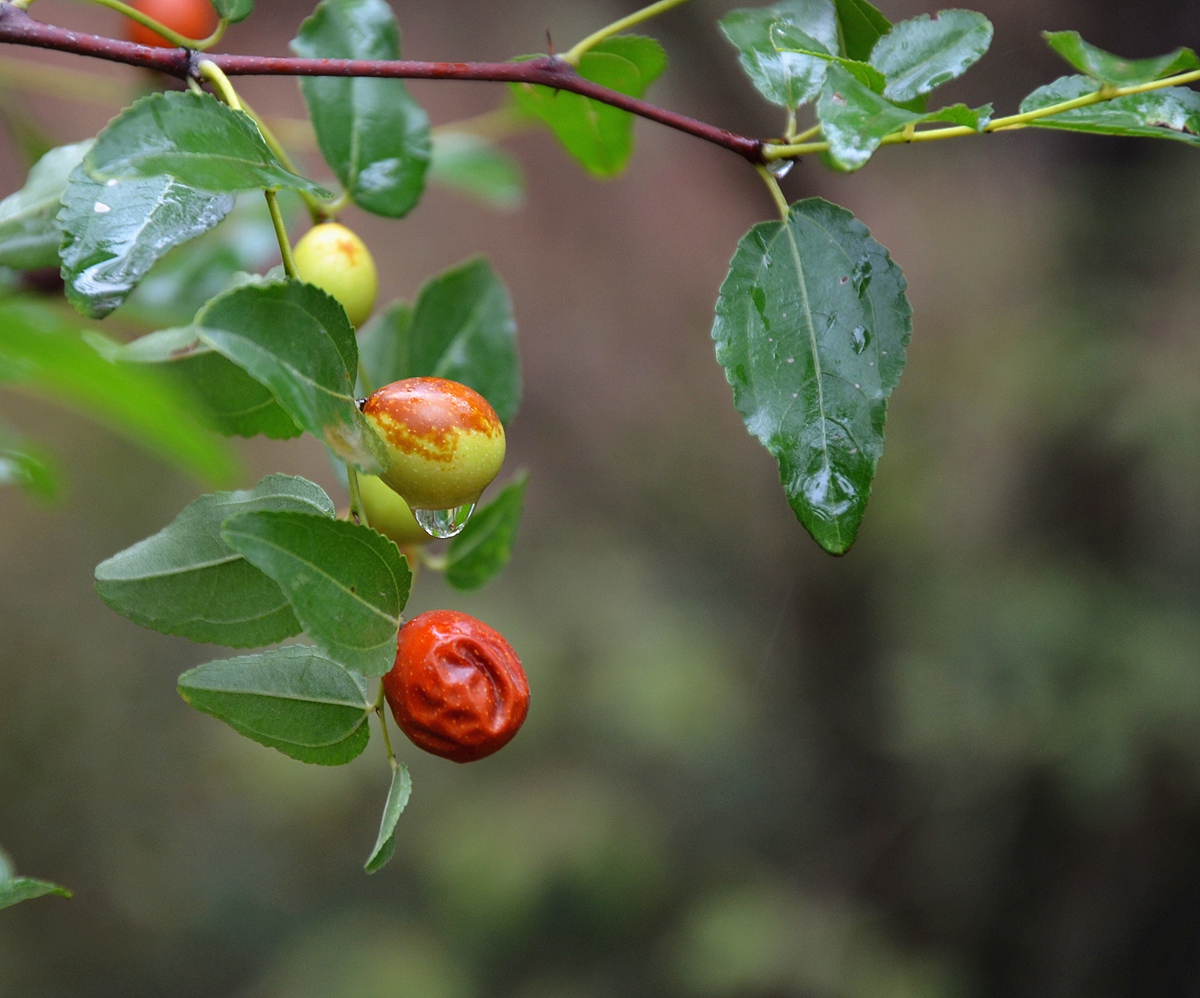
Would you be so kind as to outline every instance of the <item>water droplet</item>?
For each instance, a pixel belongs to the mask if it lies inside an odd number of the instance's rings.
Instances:
[[[442,539],[454,537],[464,529],[474,510],[474,503],[451,509],[436,510],[418,509],[413,511],[416,519],[422,528],[432,537]]]
[[[860,297],[866,293],[869,287],[873,274],[873,265],[869,257],[864,256],[858,262],[852,274],[855,289]]]
[[[118,182],[116,178],[111,178],[106,181],[105,187],[111,187],[109,188],[117,186]]]
[[[861,355],[867,348],[871,340],[871,334],[869,330],[861,326],[853,328],[851,336],[852,340],[852,347],[855,353]]]
[[[94,205],[94,211],[101,214],[111,212],[111,207],[98,201]]]
[[[767,164],[767,169],[772,175],[778,179],[784,178],[792,169],[795,164],[795,160],[785,159],[776,159]]]
[[[860,384],[856,383],[854,385],[855,390],[856,389],[860,389]]]
[[[795,359],[793,358],[795,357],[788,357],[787,359],[787,363],[789,364],[793,364]]]

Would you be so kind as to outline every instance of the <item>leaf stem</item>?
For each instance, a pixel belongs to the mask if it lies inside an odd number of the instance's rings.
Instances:
[[[784,222],[788,221],[790,214],[790,208],[783,193],[776,177],[771,174],[768,169],[759,165],[756,170],[765,182]]]
[[[385,700],[384,687],[381,680],[375,704],[373,708],[378,717],[382,736],[388,759],[393,772],[397,769],[399,765],[392,746],[383,708]]]
[[[296,175],[300,173],[290,156],[271,129],[249,104],[242,102],[242,109],[255,123],[268,147],[285,168]],[[332,217],[329,204],[307,191],[298,191],[305,204],[315,225]]]
[[[90,0],[90,2],[113,10],[131,19],[156,33],[176,46],[197,51],[203,51],[220,41],[230,23],[224,19],[219,20],[217,27],[206,39],[192,39],[180,34],[138,10],[119,0]]]
[[[561,59],[573,66],[577,66],[581,57],[593,47],[611,37],[648,20],[672,8],[679,6],[688,0],[660,0],[612,23],[588,36],[571,48]]]
[[[226,75],[216,63],[209,59],[203,59],[198,64],[197,71],[201,77],[209,81],[225,103],[232,109],[238,111],[244,111],[243,106],[237,93]]]

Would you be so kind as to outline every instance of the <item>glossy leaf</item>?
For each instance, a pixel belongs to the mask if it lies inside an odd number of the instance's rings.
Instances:
[[[809,51],[835,57],[839,52],[836,15],[832,0],[791,0],[768,7],[733,10],[720,21],[720,29],[739,52],[739,62],[760,94],[773,103],[788,108],[796,108],[812,100],[818,93],[825,76],[827,60],[802,53]]]
[[[352,461],[368,473],[379,473],[386,460],[381,441],[356,407],[353,389],[359,358],[354,333],[340,304],[316,287],[296,281],[249,285],[226,293],[211,301],[196,317],[196,330],[201,342],[222,354],[270,389],[280,405],[302,429],[322,440],[337,456]]]
[[[123,363],[155,365],[167,375],[174,377],[194,395],[196,414],[223,435],[249,437],[261,434],[273,439],[289,439],[303,432],[279,405],[270,389],[253,378],[240,367],[200,341],[195,329],[189,326],[158,331],[123,345],[92,334],[87,339],[110,360]]]
[[[309,111],[323,157],[358,206],[386,217],[402,217],[419,201],[430,160],[430,129],[427,115],[410,95],[402,79],[302,77],[299,84]],[[322,0],[314,14],[304,21],[290,47],[299,55],[311,58],[393,60],[400,59],[400,37],[395,17],[387,0]]]
[[[981,14],[967,10],[944,10],[933,16],[926,14],[897,24],[875,43],[869,62],[886,76],[888,82],[882,92],[888,99],[899,102],[910,101],[961,75],[988,51],[993,35],[993,25]]]
[[[477,257],[433,278],[422,288],[411,310],[399,302],[376,317],[362,333],[362,359],[373,389],[410,376],[436,376],[464,383],[486,397],[505,425],[514,417],[521,399],[521,383],[515,324],[508,292],[487,261]]]
[[[594,175],[605,177],[616,176],[624,170],[633,151],[633,116],[629,113],[575,94],[537,85],[510,84],[518,108],[548,125],[569,153]],[[642,98],[647,87],[666,69],[665,52],[655,40],[639,36],[617,36],[601,42],[582,56],[577,69],[582,77],[627,95]]]
[[[521,473],[515,480],[502,489],[490,503],[476,511],[461,533],[451,540],[448,551],[445,578],[450,585],[459,590],[472,590],[480,587],[504,570],[510,559],[522,513],[528,475]]]
[[[191,399],[171,382],[151,372],[114,365],[103,359],[72,329],[40,305],[10,302],[0,305],[0,382],[7,381],[40,393],[59,404],[65,404],[124,435],[163,458],[205,480],[218,483],[234,478],[237,463],[225,444],[210,433],[190,412]]]
[[[69,177],[92,144],[88,141],[51,149],[31,168],[24,187],[0,202],[0,266],[22,269],[58,267],[62,235],[56,220]]]
[[[115,611],[143,626],[196,641],[218,643],[233,647],[252,647],[275,643],[300,632],[301,627],[280,587],[222,539],[220,529],[227,519],[252,511],[294,511],[329,519],[334,515],[333,504],[321,488],[304,479],[278,474],[266,477],[254,489],[205,495],[189,505],[165,529],[101,563],[95,570],[97,595]]]
[[[320,197],[332,197],[328,190],[285,169],[266,144],[253,120],[245,112],[235,111],[207,93],[167,92],[141,98],[114,118],[97,137],[83,164],[90,176],[100,180],[172,177],[181,185],[219,193],[261,188],[302,190]]]
[[[911,331],[911,309],[906,298],[904,276],[885,251],[848,211],[815,197],[792,205],[787,222],[758,223],[740,242],[720,292],[713,331],[718,358],[734,391],[734,401],[749,430],[779,462],[781,480],[793,511],[819,544],[832,554],[845,553],[856,538],[882,448],[887,399],[899,380]]]
[[[231,23],[239,22],[245,19],[253,12],[254,0],[211,0],[213,6],[221,18]]]
[[[842,54],[848,58],[864,62],[869,61],[871,53],[878,40],[891,29],[891,22],[866,0],[835,0],[839,36]]]
[[[178,693],[192,706],[225,722],[241,734],[303,762],[327,765],[347,764],[362,752],[369,740],[368,716],[373,711],[365,680],[312,647],[292,645],[258,654],[204,664],[179,676]]]
[[[430,181],[468,195],[492,207],[503,210],[510,210],[520,207],[524,200],[525,186],[523,174],[519,163],[503,149],[484,139],[467,133],[446,132],[433,135],[432,159],[428,176]]]
[[[1137,85],[1192,70],[1200,69],[1200,59],[1192,49],[1180,47],[1164,56],[1140,59],[1126,59],[1100,49],[1088,43],[1075,31],[1042,32],[1051,48],[1071,65],[1092,78],[1115,87]]]
[[[1200,93],[1187,88],[1172,87],[1117,98],[1030,121],[1032,126],[1117,136],[1172,139],[1200,146]],[[1024,113],[1085,96],[1096,91],[1096,82],[1085,76],[1063,77],[1035,91],[1022,102],[1020,111]]]
[[[366,675],[379,675],[389,670],[395,659],[397,630],[411,585],[411,572],[395,544],[367,527],[347,521],[293,512],[253,512],[230,518],[222,530],[223,540],[278,583],[308,635],[334,659]]]
[[[173,248],[216,226],[234,207],[233,195],[197,189],[168,176],[102,181],[88,174],[85,163],[74,169],[56,220],[62,231],[61,266],[67,298],[79,312],[92,318],[102,318],[121,305],[158,259]]]
[[[899,107],[861,83],[842,67],[834,65],[829,68],[817,106],[823,134],[830,145],[829,154],[835,165],[844,170],[855,170],[864,165],[885,136],[924,119],[925,115]]]
[[[54,463],[42,449],[0,427],[0,487],[17,486],[23,489],[36,499],[44,503],[50,503],[58,497],[61,488],[60,477]]]
[[[411,777],[406,765],[402,763],[393,764],[393,775],[388,795],[385,804],[377,840],[364,866],[365,873],[372,874],[383,868],[391,859],[395,850],[395,831],[398,820],[410,799],[412,787]]]
[[[68,898],[72,897],[72,892],[64,887],[49,882],[28,878],[21,877],[0,881],[0,909],[4,909],[25,901],[49,895],[55,895]]]

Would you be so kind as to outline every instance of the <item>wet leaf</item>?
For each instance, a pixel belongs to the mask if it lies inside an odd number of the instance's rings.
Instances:
[[[739,62],[758,91],[770,102],[788,108],[796,108],[815,98],[824,79],[828,60],[803,53],[813,51],[822,56],[836,56],[839,51],[836,15],[832,0],[791,0],[766,7],[734,10],[720,21],[721,30],[739,52]]]
[[[882,92],[888,99],[898,102],[910,101],[961,75],[985,53],[991,44],[993,29],[991,22],[981,14],[967,10],[945,10],[932,17],[927,14],[897,24],[875,44],[870,57],[870,63],[886,76],[888,82]]]
[[[734,391],[734,401],[749,430],[779,462],[781,480],[793,511],[819,544],[832,554],[845,553],[856,538],[882,448],[887,399],[899,380],[911,331],[911,309],[906,298],[904,276],[885,251],[849,212],[816,197],[792,204],[787,221],[756,224],[740,242],[720,292],[713,331],[718,358]]]
[[[410,798],[412,787],[411,777],[406,764],[399,763],[393,765],[393,774],[381,821],[376,843],[364,866],[364,870],[369,874],[377,872],[389,862],[395,852],[395,831],[398,821]]]
[[[427,115],[411,97],[402,79],[301,77],[300,84],[323,157],[358,206],[386,217],[403,217],[419,202],[430,160],[430,129]],[[290,47],[299,55],[310,58],[394,60],[401,58],[399,30],[391,6],[384,0],[324,0],[302,26]]]
[[[848,58],[863,62],[869,61],[871,53],[878,40],[891,29],[891,22],[866,0],[834,0],[836,7],[839,37],[841,42],[841,53]]]
[[[1117,98],[1063,112],[1030,122],[1031,126],[1117,136],[1170,139],[1200,146],[1200,94],[1188,88],[1172,87]],[[1033,92],[1021,104],[1022,114],[1095,93],[1097,82],[1085,76],[1071,76],[1062,78]]]
[[[1200,59],[1192,49],[1180,47],[1164,56],[1141,59],[1126,59],[1100,49],[1083,40],[1077,31],[1042,32],[1050,47],[1075,68],[1095,79],[1115,87],[1138,85],[1191,70],[1200,69]]]

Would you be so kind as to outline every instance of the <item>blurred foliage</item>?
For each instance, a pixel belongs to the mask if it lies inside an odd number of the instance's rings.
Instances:
[[[461,595],[422,575],[409,612],[448,605],[501,629],[526,662],[533,697],[523,733],[498,756],[462,768],[397,744],[415,783],[391,867],[369,879],[360,872],[387,788],[388,770],[376,748],[340,772],[305,767],[249,742],[179,703],[173,678],[211,650],[142,631],[106,611],[90,588],[95,563],[170,520],[195,493],[193,484],[66,413],[3,398],[2,422],[52,449],[73,483],[65,510],[43,510],[15,488],[0,491],[0,837],[21,867],[75,888],[72,902],[28,903],[0,914],[0,997],[327,998],[660,998],[1180,998],[1200,990],[1200,357],[1196,165],[1188,150],[1047,134],[999,137],[942,158],[896,149],[850,180],[803,175],[804,191],[849,200],[910,273],[916,319],[908,372],[889,416],[888,445],[859,547],[839,562],[818,555],[778,495],[774,467],[735,419],[708,341],[709,308],[739,232],[770,206],[698,156],[685,172],[650,130],[639,132],[643,155],[592,217],[579,199],[594,195],[548,143],[519,148],[530,176],[529,229],[505,215],[496,269],[516,276],[513,295],[529,370],[526,407],[511,428],[515,462],[535,470],[510,573],[483,590]],[[417,212],[399,228],[379,229],[377,258],[411,266],[393,292],[411,296],[428,275],[473,251],[474,230],[449,243]],[[1103,45],[1154,17],[1161,32],[1130,50],[1165,51],[1196,26],[1190,7],[1118,4],[1077,27]],[[672,184],[697,203],[719,184],[732,205],[728,229],[703,244],[676,214]],[[330,479],[323,456],[294,443],[251,446],[249,462]],[[997,35],[1039,47],[1033,28],[1057,26],[1057,9],[997,19]],[[664,41],[713,35],[714,10],[698,4],[695,25]],[[563,28],[588,30],[596,12],[571,8]],[[680,79],[720,91],[725,68]],[[480,9],[480,38],[506,16]],[[698,303],[692,271],[714,279]],[[622,207],[646,228],[622,229]]]

